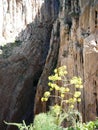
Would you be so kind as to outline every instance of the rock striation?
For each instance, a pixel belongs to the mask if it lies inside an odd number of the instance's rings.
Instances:
[[[74,75],[76,75],[82,77],[83,81],[84,87],[82,94],[82,103],[78,106],[77,106],[79,110],[83,113],[83,117],[85,121],[92,120],[94,120],[98,114],[98,96],[97,98],[98,92],[97,94],[98,80],[97,74],[98,68],[98,35],[98,1],[94,1],[88,0],[90,1],[82,0],[71,0],[67,1],[67,0],[62,4],[66,6],[62,6],[62,11],[61,9],[59,17],[61,25],[60,28],[61,28],[60,33],[60,45],[58,63],[59,65],[63,65],[66,64],[68,69],[69,77],[71,77]],[[67,7],[67,4],[66,2],[69,2]],[[63,15],[63,19],[62,17]]]
[[[68,70],[68,76],[69,78],[75,75],[79,76],[83,79],[83,83],[84,87],[82,93],[82,97],[81,95],[82,100],[81,104],[77,104],[77,108],[82,112],[84,121],[94,120],[98,114],[98,95],[97,91],[98,83],[98,75],[97,77],[98,69],[98,35],[98,1],[96,0],[95,1],[91,0],[85,1],[87,0],[62,0],[61,2],[60,0],[60,5],[58,18],[60,25],[60,33],[59,52],[57,62],[57,66],[66,65]],[[41,82],[45,81],[43,76],[43,80],[41,76],[37,89],[36,97],[35,102],[35,106],[36,110],[38,110],[37,108],[40,103],[40,100],[38,101],[42,95],[43,91],[47,89],[46,84],[44,86],[44,82],[43,85],[43,89],[40,90],[41,86],[40,87],[40,80],[42,81]],[[40,107],[44,109],[39,109],[40,112],[45,110],[47,106],[47,104],[45,104]],[[47,64],[47,61],[45,65],[49,66],[49,61]],[[38,92],[41,91],[41,93]]]

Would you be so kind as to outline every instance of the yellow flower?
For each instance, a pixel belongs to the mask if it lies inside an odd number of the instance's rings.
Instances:
[[[76,102],[78,100],[75,98],[73,98],[73,101]]]
[[[49,76],[48,79],[51,80],[51,76]]]
[[[59,76],[63,76],[64,74],[64,72],[63,71],[59,71]]]
[[[83,85],[80,85],[80,88],[83,88]]]
[[[55,69],[54,72],[57,73],[57,69]]]
[[[77,102],[81,102],[81,98],[79,98],[78,97]]]
[[[59,86],[57,84],[53,83],[52,82],[50,87],[53,89],[59,90]],[[49,83],[49,85],[50,85],[50,84]]]
[[[79,76],[78,80],[78,84],[81,85],[82,84],[82,80]]]
[[[46,98],[42,97],[41,100],[43,102],[48,101],[48,98]]]
[[[76,84],[75,87],[76,88],[83,88],[83,85]]]
[[[74,94],[74,97],[78,98],[81,94],[81,92],[80,91],[76,91]]]
[[[70,81],[71,84],[80,85],[82,85],[82,79],[79,77],[73,77]]]
[[[71,107],[73,110],[74,106],[75,105],[70,105],[70,109]]]
[[[42,96],[41,101],[44,102],[44,98]]]
[[[68,92],[71,90],[69,88],[65,88],[65,91]]]
[[[48,89],[51,91],[53,91],[53,88]]]
[[[70,98],[69,101],[69,103],[74,103],[74,98]]]
[[[67,90],[63,87],[61,87],[60,90],[61,93],[65,93],[66,91]]]
[[[59,86],[55,86],[55,90],[58,90],[56,91],[60,90],[60,87]]]
[[[58,77],[57,80],[62,80],[61,77]]]
[[[54,83],[51,83],[51,88],[54,89],[55,87]]]
[[[50,82],[49,81],[48,86],[51,86],[52,83]]]
[[[69,98],[68,102],[71,104],[73,104],[77,101],[76,98]]]
[[[49,76],[48,79],[52,81],[61,80],[61,77],[57,75],[59,74],[54,74],[56,75]]]
[[[76,84],[75,87],[76,88],[80,88],[80,85]]]
[[[65,76],[68,72],[66,71],[64,71]]]
[[[59,76],[64,76],[66,73],[67,75],[66,66],[62,66],[58,68],[58,72]]]
[[[59,115],[61,111],[61,106],[60,106],[56,104],[56,105],[53,106],[52,109],[56,115]]]
[[[48,98],[44,98],[44,101],[48,101]]]
[[[60,67],[59,66],[58,70],[66,70],[66,66],[65,65]]]
[[[64,94],[61,94],[61,98],[64,98]]]
[[[50,96],[50,92],[48,91],[47,90],[44,94],[44,98],[45,96],[46,98]]]

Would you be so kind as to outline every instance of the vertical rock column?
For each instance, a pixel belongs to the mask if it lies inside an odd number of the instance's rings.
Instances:
[[[85,103],[85,119],[86,121],[90,120],[94,120],[98,115],[98,87],[97,89],[98,85],[98,53],[96,49],[97,48],[95,48],[92,46],[88,46],[89,43],[94,43],[95,41],[94,35],[91,36],[91,34],[89,37],[85,39],[84,48],[84,80],[85,78],[84,87]]]

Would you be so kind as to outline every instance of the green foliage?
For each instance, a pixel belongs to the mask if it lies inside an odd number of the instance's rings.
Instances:
[[[98,118],[96,121],[94,121],[95,126],[98,130]]]
[[[7,58],[11,55],[14,48],[19,46],[23,43],[19,40],[15,40],[15,41],[11,43],[7,43],[3,45],[2,45],[1,49],[2,47],[1,52],[2,50],[1,56],[3,56],[3,58]]]
[[[16,126],[19,130],[33,130],[33,124],[31,122],[31,124],[27,126],[24,120],[23,123],[8,123],[4,121],[5,124],[10,125]]]
[[[98,128],[98,120],[94,121],[90,121],[86,123],[77,123],[77,126],[75,127],[71,127],[73,126],[66,128],[62,129],[65,130],[97,130]]]
[[[54,118],[51,114],[47,113],[42,113],[40,114],[35,116],[34,122],[33,126],[34,130],[62,130],[62,128],[56,125],[55,122],[55,116]]]
[[[5,124],[9,125],[13,125],[17,127],[18,127],[19,130],[62,130],[62,127],[57,126],[55,123],[55,116],[54,118],[51,114],[47,113],[41,113],[37,115],[36,114],[34,121],[34,122],[27,126],[23,120],[23,123],[9,123],[5,122]]]

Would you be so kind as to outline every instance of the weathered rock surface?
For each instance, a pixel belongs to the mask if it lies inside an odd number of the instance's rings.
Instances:
[[[35,114],[47,110],[47,104],[43,104],[39,101],[44,92],[44,91],[48,89],[47,83],[48,81],[48,77],[56,66],[66,65],[68,69],[68,77],[75,75],[82,77],[84,83],[84,87],[82,93],[82,102],[77,106],[82,113],[84,120],[90,120],[95,119],[98,114],[98,0],[49,0],[0,0],[0,14],[1,18],[0,23],[0,37],[1,41],[0,46],[0,105],[0,130],[16,130],[12,127],[7,127],[4,125],[3,120],[11,122],[19,122],[24,119],[28,122],[33,119],[33,109]],[[10,42],[9,43],[5,45],[6,42]]]
[[[60,12],[59,19],[61,19],[61,24],[60,29],[61,27],[60,34],[61,34],[60,39],[60,43],[59,56],[58,61],[59,65],[63,65],[66,64],[68,69],[69,77],[71,77],[74,75],[76,75],[82,77],[84,85],[84,87],[82,97],[82,103],[78,106],[77,106],[83,114],[84,121],[85,120],[92,120],[96,118],[97,115],[98,117],[98,94],[97,90],[98,84],[98,74],[97,76],[98,70],[98,2],[97,0],[93,1],[89,0],[88,1],[84,0],[76,0],[72,1],[68,1],[69,2],[68,7],[67,4],[66,2],[66,9],[65,7],[62,7],[62,11]],[[62,13],[64,17],[62,19]],[[70,25],[71,23],[71,27]]]
[[[58,19],[60,23],[60,45],[57,65],[59,66],[63,65],[67,65],[68,73],[68,77],[71,77],[75,75],[80,76],[83,80],[84,88],[82,92],[82,100],[81,104],[77,105],[78,109],[83,113],[83,119],[86,121],[95,119],[98,114],[98,95],[97,91],[98,83],[98,74],[97,76],[98,70],[98,35],[98,2],[97,0],[93,1],[89,0],[88,1],[84,0],[63,0],[59,2],[61,3],[60,8],[59,15]],[[45,74],[44,76],[42,75],[39,81],[39,83],[37,89],[36,97],[35,102],[35,106],[36,110],[38,110],[36,106],[41,106],[39,102],[44,90],[48,89],[47,88],[45,81]],[[40,112],[46,109],[47,105],[44,104],[44,108],[42,104],[41,110],[40,108],[39,110]],[[50,66],[53,64],[49,65],[50,64],[46,62],[46,66]],[[46,80],[47,82],[47,77]],[[43,85],[43,90],[42,88]]]
[[[56,21],[53,25],[53,29],[51,35],[50,47],[48,55],[46,59],[45,67],[44,68],[42,74],[40,78],[37,86],[37,90],[35,100],[35,104],[33,105],[35,105],[34,109],[34,113],[37,114],[41,112],[45,112],[47,110],[47,106],[46,104],[41,102],[41,98],[43,95],[43,91],[44,93],[47,89],[48,90],[47,84],[48,82],[48,76],[51,75],[52,72],[55,68],[57,64],[57,62],[59,50],[60,34],[60,24],[58,20],[56,20]]]
[[[28,47],[23,45],[23,47],[24,49],[19,53],[14,54],[8,57],[9,58],[1,59],[0,62],[0,97],[3,97],[1,98],[0,99],[0,112],[2,113],[0,117],[0,121],[2,122],[4,120],[13,121],[15,122],[24,119],[28,120],[33,113],[34,99],[36,87],[38,80],[42,72],[45,61],[45,58],[47,54],[49,43],[45,38],[48,37],[48,36],[52,29],[48,30],[45,28],[43,28],[43,30],[39,29],[39,33],[41,31],[41,38],[38,38],[38,34],[36,33],[37,36],[36,37],[39,39],[31,39],[25,43],[29,46]],[[2,126],[2,125],[0,126],[1,128]],[[46,50],[45,52],[43,51]],[[44,40],[44,44],[43,42]],[[26,54],[25,52],[26,50]]]
[[[56,18],[58,14],[58,8],[59,2],[54,0],[50,2],[46,1],[45,3],[41,0],[35,1],[37,0],[17,0],[12,0],[8,1],[6,0],[2,0],[0,5],[2,12],[3,10],[1,20],[2,18],[2,23],[0,23],[1,34],[1,40],[3,39],[5,41],[1,41],[0,51],[0,98],[0,130],[15,130],[15,127],[6,127],[3,122],[3,120],[5,120],[9,122],[21,122],[24,118],[28,123],[33,120],[34,99],[35,97],[37,83],[42,72],[44,67],[49,48],[50,44],[50,40],[53,23]],[[15,42],[11,41],[12,36],[14,40],[16,38]],[[5,43],[10,41],[10,43],[5,44]]]

